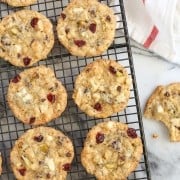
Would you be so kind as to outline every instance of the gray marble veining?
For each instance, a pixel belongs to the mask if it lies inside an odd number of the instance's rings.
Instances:
[[[164,124],[160,123],[160,122],[143,118],[143,121],[145,134],[149,160],[152,180],[180,180],[180,142],[174,143],[169,141],[168,131]],[[132,47],[136,76],[140,99],[142,112],[143,112],[146,101],[154,89],[158,85],[165,85],[169,83],[176,82],[180,82],[180,66],[170,63],[162,59],[162,58],[143,49],[138,45],[132,41]],[[158,138],[156,139],[152,138],[152,133],[158,133]]]

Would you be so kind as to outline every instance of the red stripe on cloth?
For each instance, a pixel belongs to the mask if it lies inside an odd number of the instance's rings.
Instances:
[[[153,26],[152,30],[150,34],[146,40],[143,45],[145,48],[149,48],[149,47],[151,44],[155,39],[159,31],[156,26]]]

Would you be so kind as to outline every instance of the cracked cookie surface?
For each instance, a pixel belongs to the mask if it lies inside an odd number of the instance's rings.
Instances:
[[[61,14],[58,22],[57,29],[58,37],[61,43],[68,49],[71,54],[78,56],[93,56],[102,54],[111,44],[113,40],[115,35],[116,21],[113,11],[106,5],[101,3],[96,0],[85,0],[81,1],[77,0],[72,0],[64,10]]]
[[[38,0],[2,0],[0,1],[8,4],[12,6],[18,7],[23,6],[28,6],[36,2]]]
[[[29,10],[21,10],[4,17],[0,23],[0,57],[7,61],[16,66],[20,66],[24,67],[26,66],[30,66],[39,61],[46,58],[48,54],[52,48],[54,44],[54,40],[53,27],[50,21],[43,15],[35,11]]]
[[[180,83],[173,83],[166,86],[159,86],[157,87],[149,98],[146,105],[144,113],[144,116],[147,118],[158,120],[164,123],[168,129],[169,130],[170,138],[171,141],[180,141]]]
[[[25,70],[18,75],[13,78],[10,83],[8,89],[7,99],[10,107],[16,117],[23,122],[28,124],[35,125],[43,124],[48,122],[58,117],[64,111],[67,104],[67,94],[65,89],[61,82],[57,80],[54,73],[51,69],[44,66],[35,67],[30,69]]]
[[[61,132],[52,128],[48,127],[39,127],[37,128],[31,129],[26,132],[16,141],[14,146],[10,154],[11,166],[15,175],[17,179],[22,180],[27,180],[31,179],[44,180],[48,179],[55,180],[66,180],[67,172],[70,170],[72,159],[73,161],[74,153],[73,145],[70,139]]]
[[[130,93],[131,79],[128,75],[127,71],[120,64],[115,61],[111,60],[105,60],[101,59],[93,62],[87,65],[78,76],[75,82],[75,86],[73,96],[75,102],[81,110],[90,116],[93,116],[99,118],[105,118],[113,114],[123,110],[127,105],[129,99]]]
[[[132,128],[130,128],[125,124],[119,122],[111,121],[99,123],[90,130],[87,135],[81,155],[81,161],[88,173],[95,175],[98,180],[122,180],[126,179],[129,174],[136,168],[140,160],[143,151],[141,139],[137,136],[136,131]]]

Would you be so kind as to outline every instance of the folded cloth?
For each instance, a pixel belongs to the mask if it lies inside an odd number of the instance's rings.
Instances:
[[[169,61],[175,63],[180,64],[180,0],[124,0],[125,11],[127,19],[128,29],[130,37],[150,50],[163,57]]]

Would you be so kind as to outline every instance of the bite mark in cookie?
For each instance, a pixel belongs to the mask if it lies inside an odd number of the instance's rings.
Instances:
[[[147,101],[144,113],[144,116],[147,118],[158,120],[164,123],[168,129],[169,130],[170,138],[171,141],[180,141],[180,83],[173,83],[166,86],[158,86],[154,91]]]

